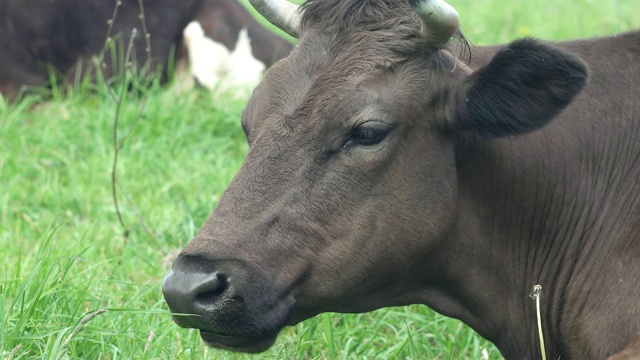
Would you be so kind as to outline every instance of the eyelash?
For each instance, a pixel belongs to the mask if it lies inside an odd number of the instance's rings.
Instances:
[[[369,146],[375,145],[383,141],[391,130],[391,128],[382,127],[378,128],[374,128],[369,126],[365,126],[361,125],[353,130],[345,142],[343,146],[345,149],[356,145]]]

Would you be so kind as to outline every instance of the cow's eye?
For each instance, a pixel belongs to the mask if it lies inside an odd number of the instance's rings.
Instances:
[[[375,145],[382,142],[392,129],[390,125],[377,121],[370,121],[360,125],[353,129],[344,143],[343,148],[348,148],[356,145],[369,146]]]

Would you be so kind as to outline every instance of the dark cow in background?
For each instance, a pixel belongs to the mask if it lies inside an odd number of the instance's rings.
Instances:
[[[267,68],[286,56],[291,52],[293,45],[289,42],[262,27],[249,13],[246,9],[235,0],[207,0],[200,8],[193,20],[199,22],[207,36],[214,41],[222,44],[233,52],[239,39],[239,33],[246,28],[251,44],[252,52],[255,58],[264,64]]]
[[[293,47],[291,43],[265,29],[235,0],[208,0],[200,9],[192,22],[188,24],[184,31],[183,46],[179,54],[178,71],[183,74],[188,66],[189,71],[198,84],[206,88],[225,91],[236,89],[238,95],[245,96],[254,88],[262,77],[264,70],[275,62],[289,54]]]
[[[300,41],[290,56],[274,65],[253,93],[241,120],[251,149],[210,218],[176,260],[164,280],[163,291],[171,312],[196,316],[173,316],[179,326],[197,328],[207,345],[234,350],[256,352],[270,347],[281,329],[322,312],[363,312],[387,306],[420,303],[463,321],[496,345],[507,359],[541,359],[535,304],[529,297],[535,285],[542,286],[541,320],[548,359],[640,359],[640,92],[640,31],[611,37],[552,44],[525,38],[503,46],[468,48],[459,31],[457,12],[441,0],[310,0],[300,8],[282,0],[252,0],[259,12]]]
[[[31,88],[45,84],[49,76],[48,65],[67,78],[73,79],[77,72],[93,69],[93,57],[103,49],[108,27],[107,22],[112,16],[116,0],[7,0],[0,2],[0,92],[9,99],[13,98],[22,87]],[[289,42],[272,33],[251,18],[247,10],[232,0],[155,0],[144,2],[145,20],[150,36],[153,69],[161,69],[163,78],[167,77],[167,66],[173,49],[181,49],[183,30],[188,23],[194,20],[200,21],[213,38],[231,49],[241,29],[246,28],[251,38],[252,52],[267,67],[287,54],[293,48]],[[113,36],[128,41],[133,28],[137,28],[138,32],[132,57],[138,66],[142,66],[146,59],[146,47],[141,25],[138,0],[122,0],[112,31]],[[106,76],[114,75],[114,67],[110,56],[106,56]],[[181,55],[186,56],[186,51],[178,51]]]

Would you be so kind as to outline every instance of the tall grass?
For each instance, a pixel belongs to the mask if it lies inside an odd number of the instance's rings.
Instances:
[[[67,93],[57,92],[47,103],[31,97],[10,105],[0,99],[0,358],[23,359],[109,358],[116,359],[245,359],[256,358],[279,359],[419,359],[500,358],[496,349],[460,322],[442,317],[423,306],[402,307],[355,315],[325,314],[284,330],[274,348],[254,357],[204,348],[196,331],[181,329],[172,323],[160,290],[162,277],[170,265],[171,256],[188,242],[213,209],[221,193],[240,166],[247,149],[239,122],[245,100],[235,100],[197,91],[177,93],[170,88],[150,87],[141,120],[121,153],[118,168],[119,180],[132,202],[121,199],[123,217],[131,232],[124,238],[114,210],[110,189],[111,144],[114,103],[100,83],[97,91],[87,91],[88,85]],[[582,0],[501,2],[485,0],[452,2],[460,11],[465,34],[477,45],[507,41],[526,34],[549,39],[562,39],[624,31],[640,25],[640,4],[635,0],[600,2]],[[121,136],[141,110],[140,96],[132,91],[122,102]],[[149,236],[138,221],[137,210],[144,214],[154,233]]]

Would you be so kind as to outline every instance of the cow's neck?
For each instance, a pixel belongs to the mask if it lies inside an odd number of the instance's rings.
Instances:
[[[548,354],[558,359],[564,346],[558,342],[563,331],[562,316],[566,306],[584,306],[568,296],[566,289],[573,277],[580,254],[584,233],[576,234],[574,230],[588,228],[589,217],[574,211],[585,206],[576,202],[587,200],[578,196],[580,189],[574,187],[579,181],[570,178],[574,175],[551,170],[563,168],[550,163],[550,155],[545,147],[542,133],[514,141],[510,139],[486,141],[478,139],[468,139],[458,150],[458,161],[460,201],[460,221],[457,235],[445,246],[443,261],[449,273],[444,275],[449,282],[442,285],[461,301],[459,313],[449,314],[460,318],[497,345],[507,358],[539,357],[539,345],[534,302],[530,296],[534,285],[541,284],[544,294],[542,301],[542,320]]]

